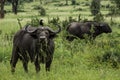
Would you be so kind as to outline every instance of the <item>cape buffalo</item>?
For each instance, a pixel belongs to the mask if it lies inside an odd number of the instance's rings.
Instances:
[[[12,56],[10,61],[11,67],[11,72],[15,72],[16,62],[17,64],[18,59],[22,60],[23,65],[25,72],[28,72],[28,62],[30,59],[32,63],[33,61],[36,69],[36,72],[39,72],[40,70],[40,63],[45,63],[46,71],[50,71],[50,66],[52,62],[54,50],[55,45],[54,44],[53,37],[54,39],[56,35],[61,31],[61,28],[58,24],[58,28],[60,28],[56,31],[53,31],[51,28],[47,27],[32,27],[29,25],[27,25],[27,26],[17,32],[14,37],[13,42]]]
[[[66,30],[70,35],[69,35],[65,38],[70,41],[74,40],[76,37],[77,37],[81,39],[85,39],[85,34],[91,39],[95,39],[96,37],[97,36],[103,33],[111,33],[112,31],[108,24],[104,22],[98,22],[92,21],[88,21],[86,22],[73,22],[69,24]]]

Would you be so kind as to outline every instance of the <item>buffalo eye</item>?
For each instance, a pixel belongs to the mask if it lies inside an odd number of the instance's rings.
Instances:
[[[48,35],[49,34],[47,31],[44,33]]]
[[[41,32],[41,30],[39,30],[38,29],[37,34],[40,34]]]

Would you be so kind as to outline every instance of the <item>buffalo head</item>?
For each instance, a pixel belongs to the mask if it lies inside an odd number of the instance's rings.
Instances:
[[[99,24],[100,30],[105,33],[111,33],[112,31],[110,27],[107,23],[103,22],[102,22],[100,23]]]
[[[48,27],[44,27],[42,26],[36,27],[26,26],[25,28],[26,32],[28,32],[33,38],[38,39],[39,42],[46,41],[50,39],[53,39],[56,35],[58,33],[62,30],[61,29],[59,25],[57,25],[59,29],[56,31],[55,31]]]

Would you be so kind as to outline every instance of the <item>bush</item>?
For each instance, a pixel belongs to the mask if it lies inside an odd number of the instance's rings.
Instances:
[[[108,15],[112,16],[114,15],[117,16],[115,15],[120,15],[120,11],[117,7],[116,9],[116,6],[110,6]]]
[[[45,16],[46,14],[46,10],[41,6],[39,6],[39,11],[38,11],[41,16]]]
[[[0,28],[0,34],[2,34],[2,30]]]
[[[54,4],[54,6],[59,6],[57,7],[65,6],[68,4],[60,3],[62,2]]]
[[[46,15],[46,11],[42,6],[38,5],[36,6],[35,4],[33,9],[38,10],[39,15],[44,16]]]
[[[59,23],[60,20],[59,17],[54,18],[54,16],[51,20],[49,19],[48,18],[48,23],[51,23],[55,25]]]
[[[76,22],[78,20],[74,19],[72,19],[74,18],[70,16],[68,19],[62,21],[62,25],[65,30],[67,26],[67,25],[72,22]]]
[[[106,40],[96,44],[99,48],[99,50],[101,47],[101,51],[100,49],[99,52],[97,52],[97,55],[95,52],[95,56],[93,61],[94,63],[92,64],[96,65],[96,64],[101,66],[105,65],[106,67],[119,68],[120,62],[120,45],[118,45],[119,43],[119,41],[115,39],[114,40],[111,36],[111,40],[106,41]],[[108,37],[110,37],[109,35]],[[97,67],[99,67],[98,65]],[[105,51],[102,51],[103,50]]]
[[[113,68],[118,68],[118,64],[120,63],[120,52],[105,52],[105,53],[101,58],[101,62],[105,62],[110,64]]]
[[[76,0],[71,0],[72,4],[72,5],[76,5]]]
[[[109,0],[113,3],[115,3],[116,9],[117,7],[119,11],[120,9],[120,0]]]
[[[39,25],[39,20],[36,16],[36,18],[32,18],[30,22],[26,23],[28,24],[33,25],[31,26],[38,27]]]
[[[94,15],[94,16],[100,12],[100,0],[92,0],[90,8],[92,15]]]
[[[99,22],[104,21],[104,16],[100,13],[99,13],[95,15],[93,19],[94,21],[98,21]]]

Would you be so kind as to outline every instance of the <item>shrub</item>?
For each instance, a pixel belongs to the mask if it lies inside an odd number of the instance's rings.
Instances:
[[[118,52],[105,52],[105,53],[101,58],[101,62],[106,62],[110,64],[113,68],[118,68],[118,63],[120,63],[120,53]]]
[[[46,15],[46,10],[41,6],[37,5],[37,7],[35,4],[33,9],[38,10],[39,15],[44,16]]]
[[[45,16],[46,14],[46,10],[41,6],[39,6],[39,11],[38,11],[41,16]]]
[[[104,17],[101,13],[97,13],[99,14],[96,14],[93,18],[94,21],[98,21],[99,22],[104,21]]]
[[[33,26],[36,27],[40,26],[39,25],[39,20],[36,16],[35,18],[31,18],[31,21],[26,24],[29,24]]]
[[[100,12],[100,0],[92,0],[90,8],[92,15],[96,15],[97,14]]]
[[[112,16],[115,15],[119,15],[120,14],[120,10],[117,8],[115,7],[117,6],[110,6],[108,15]]]
[[[2,30],[0,28],[0,34],[2,34]]]
[[[60,19],[59,17],[54,18],[54,16],[51,20],[49,19],[48,18],[48,23],[51,23],[55,25],[59,23]]]
[[[54,4],[54,6],[58,6],[58,7],[62,6],[66,6],[68,4],[60,3],[56,3],[58,4]]]
[[[76,0],[71,0],[73,6],[74,5],[76,4]]]

